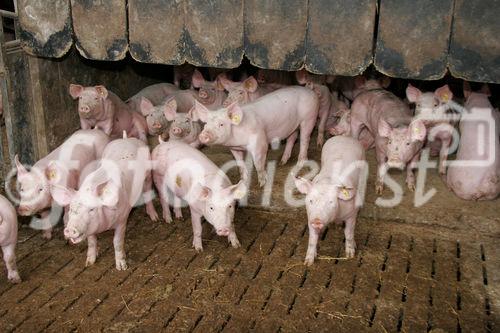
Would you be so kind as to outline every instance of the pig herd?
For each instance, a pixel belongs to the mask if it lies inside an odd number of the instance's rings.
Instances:
[[[77,101],[81,127],[56,149],[29,168],[25,167],[16,156],[17,188],[20,198],[17,214],[24,216],[36,215],[44,237],[50,238],[59,216],[53,214],[54,206],[63,212],[64,236],[72,245],[88,240],[86,265],[94,264],[98,255],[97,234],[114,229],[113,243],[117,270],[127,269],[124,243],[128,217],[133,207],[144,202],[149,219],[156,222],[159,218],[152,201],[156,190],[160,199],[163,220],[171,222],[171,205],[176,218],[182,218],[181,203],[189,204],[193,233],[193,248],[202,251],[202,217],[212,225],[218,236],[226,236],[234,248],[241,246],[233,223],[237,201],[247,196],[250,171],[244,162],[246,153],[251,155],[260,187],[267,183],[266,163],[269,144],[286,140],[280,164],[289,162],[295,142],[299,139],[298,165],[302,166],[308,159],[308,149],[312,131],[317,127],[316,144],[322,148],[320,172],[311,180],[293,175],[297,190],[304,194],[309,228],[309,241],[305,262],[308,266],[315,261],[319,234],[330,222],[345,223],[345,251],[348,258],[355,256],[354,228],[360,204],[357,198],[361,185],[366,150],[374,147],[377,161],[376,193],[382,193],[388,168],[406,169],[406,184],[411,191],[416,189],[414,172],[424,149],[439,157],[438,169],[449,188],[458,196],[467,200],[495,199],[500,191],[500,148],[499,137],[500,117],[488,100],[490,93],[487,86],[474,93],[464,81],[465,108],[457,111],[451,89],[446,85],[433,92],[423,92],[409,84],[406,91],[406,102],[386,89],[390,82],[387,77],[369,78],[363,76],[344,78],[311,74],[303,70],[293,74],[260,70],[253,76],[241,75],[237,81],[233,72],[212,73],[212,81],[208,80],[195,67],[181,66],[175,70],[174,84],[160,83],[147,87],[125,101],[102,85],[86,87],[71,83],[69,93]],[[10,282],[21,282],[16,266],[17,216],[14,206],[4,197],[0,195],[0,242]],[[224,172],[198,148],[219,144],[230,149],[242,179],[234,185]],[[460,134],[456,160],[464,162],[477,161],[485,152],[490,162],[472,166],[447,164],[447,158],[455,140],[456,126]],[[480,130],[477,123],[485,119],[493,119],[488,131]],[[159,144],[150,151],[148,137],[158,138]],[[325,131],[334,136],[325,142]]]

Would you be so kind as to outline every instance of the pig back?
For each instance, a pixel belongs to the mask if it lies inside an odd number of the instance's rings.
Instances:
[[[329,178],[339,182],[341,173],[345,173],[346,177],[341,183],[347,186],[357,187],[359,181],[361,169],[360,161],[365,161],[365,152],[360,142],[356,139],[346,136],[334,136],[326,141],[322,149],[321,162],[321,170],[317,177],[319,180],[323,178]],[[349,171],[351,167],[353,172]]]
[[[139,106],[140,100],[143,97],[149,100],[153,105],[157,105],[161,104],[166,97],[179,90],[179,88],[172,84],[168,83],[160,83],[151,85],[143,89],[133,96],[127,100],[127,103],[134,103],[137,107],[133,110],[140,111],[138,107]]]

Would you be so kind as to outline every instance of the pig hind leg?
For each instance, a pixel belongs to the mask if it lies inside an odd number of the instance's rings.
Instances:
[[[326,126],[327,119],[329,114],[328,114],[329,109],[325,109],[327,110],[320,110],[320,116],[318,126],[317,146],[321,148],[324,143],[324,134]]]
[[[163,213],[163,218],[167,223],[171,223],[172,221],[169,204],[168,197],[169,199],[168,190],[166,184],[164,184],[164,179],[163,175],[155,173],[153,173],[153,178],[155,186],[158,192]]]
[[[18,272],[16,263],[15,250],[15,243],[14,243],[2,247],[3,257],[8,273],[8,280],[13,283],[20,283],[21,279]]]
[[[300,128],[300,147],[298,159],[300,165],[301,164],[303,163],[307,160],[308,156],[308,150],[310,139],[310,137],[315,125],[315,119],[313,120],[305,120],[301,123]]]
[[[345,249],[346,257],[349,258],[353,258],[355,255],[355,250],[356,246],[354,238],[354,232],[356,221],[356,213],[353,217],[346,220],[344,232],[345,234]]]
[[[307,265],[311,265],[313,264],[317,254],[317,245],[319,236],[319,232],[309,224],[309,235],[308,246],[306,255],[304,263]]]
[[[202,216],[191,208],[190,210],[191,212],[191,219],[193,231],[193,246],[197,252],[199,252],[203,251],[202,241],[201,234],[202,236],[202,231],[201,218]]]
[[[148,215],[153,222],[156,222],[159,218],[154,206],[153,203],[154,194],[152,182],[152,177],[151,172],[148,172],[145,179],[144,183],[143,194],[146,205],[146,211]]]
[[[298,131],[296,131],[290,135],[287,139],[286,141],[286,145],[282,156],[280,164],[283,165],[285,165],[291,156],[292,150],[298,136]]]
[[[124,244],[126,227],[126,221],[124,221],[116,228],[114,233],[113,242],[115,253],[115,261],[117,270],[127,270],[126,256],[124,248]],[[127,219],[128,216],[124,218]]]
[[[180,198],[176,196],[174,196],[174,215],[176,219],[181,220],[182,220],[183,217],[181,208],[182,204],[182,202]]]

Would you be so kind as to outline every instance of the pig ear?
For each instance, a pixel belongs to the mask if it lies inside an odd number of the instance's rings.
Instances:
[[[192,84],[194,88],[200,88],[203,84],[205,81],[205,80],[202,74],[196,68],[193,73],[192,80]]]
[[[338,197],[338,198],[344,201],[346,201],[350,200],[354,197],[355,193],[355,189],[351,187],[342,186],[339,188]]]
[[[426,129],[424,123],[420,120],[415,120],[413,121],[412,121],[409,127],[410,134],[411,140],[412,142],[419,141],[424,141],[424,140],[426,136]]]
[[[258,87],[258,83],[256,79],[252,76],[248,77],[243,83],[244,89],[247,91],[252,93],[256,91]]]
[[[406,95],[409,101],[409,102],[414,103],[419,99],[422,93],[421,92],[418,88],[415,87],[410,84],[408,84],[408,86],[406,90]]]
[[[201,120],[201,121],[206,123],[207,121],[209,110],[201,103],[196,100],[195,99],[193,107],[191,109],[188,113],[188,119],[189,117],[192,121],[196,121]]]
[[[142,115],[146,116],[152,113],[154,108],[154,107],[150,100],[144,97],[141,97],[140,102],[140,108]]]
[[[210,199],[212,196],[212,191],[209,187],[205,186],[199,185],[199,190],[198,199],[202,201],[206,201]]]
[[[302,69],[298,71],[297,70],[295,74],[297,82],[301,85],[305,85],[308,82],[307,77],[307,73],[305,69]]]
[[[224,75],[220,74],[217,78],[217,79],[223,87],[224,89],[228,91],[232,90],[235,84],[236,83],[230,80]]]
[[[59,183],[64,173],[65,168],[60,164],[56,161],[50,161],[48,165],[45,170],[45,176],[49,184],[52,185]]]
[[[387,137],[389,137],[392,130],[391,126],[384,120],[382,119],[380,119],[378,126],[378,132],[381,137],[389,138]]]
[[[100,199],[103,205],[109,207],[113,207],[117,205],[119,198],[119,187],[110,180],[107,181],[96,186],[95,190],[97,195]]]
[[[225,74],[226,73],[222,73],[218,75],[215,80],[215,84],[216,90],[220,91],[224,91],[225,89],[224,84],[223,86],[222,80],[227,79],[227,78]]]
[[[243,112],[241,108],[239,106],[237,102],[234,102],[228,106],[227,109],[227,115],[228,117],[231,121],[233,125],[239,125],[241,122],[243,118]]]
[[[243,180],[240,180],[238,184],[232,185],[227,188],[228,191],[229,189],[229,194],[236,200],[240,200],[246,196],[248,188]]]
[[[469,82],[465,81],[463,81],[463,94],[466,99],[469,97],[472,91],[470,86]]]
[[[294,179],[295,184],[300,193],[305,194],[309,193],[312,187],[312,183],[310,180],[302,178],[303,177],[299,177]]]
[[[106,99],[108,96],[108,91],[104,86],[100,85],[94,87],[101,98]]]
[[[71,202],[73,198],[76,193],[76,191],[72,189],[57,185],[53,185],[55,186],[51,186],[50,190],[52,197],[56,202],[59,205],[65,207],[63,206],[68,206]]]
[[[453,94],[448,85],[447,84],[439,88],[435,91],[435,95],[442,103],[446,103],[450,101],[452,99],[453,95]]]
[[[382,88],[386,89],[390,86],[391,82],[391,78],[387,76],[384,76],[380,81],[380,86],[381,84]]]
[[[75,84],[70,84],[69,89],[69,93],[73,99],[76,99],[81,96],[81,94],[84,88],[83,86]]]
[[[165,103],[163,106],[163,111],[165,118],[169,121],[173,121],[175,118],[177,110],[177,103],[175,99],[176,98],[172,98],[165,102]]]
[[[491,96],[491,92],[489,87],[488,84],[483,84],[483,85],[480,90],[481,93],[484,94],[489,97]]]
[[[17,173],[18,177],[24,175],[29,172],[25,168],[22,163],[20,163],[17,153],[14,158],[17,170]]]

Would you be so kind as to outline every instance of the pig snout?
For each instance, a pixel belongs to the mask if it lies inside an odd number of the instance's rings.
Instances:
[[[201,134],[200,132],[199,138],[200,142],[204,144],[209,144],[212,140],[213,142],[213,136],[210,132],[204,131]]]
[[[71,240],[72,243],[75,244],[79,243],[81,241],[85,238],[81,232],[77,229],[73,227],[66,227],[64,230],[64,234],[65,238]]]
[[[228,228],[219,228],[221,229],[217,229],[216,232],[218,236],[228,236],[230,232],[230,229]]]
[[[322,221],[318,218],[314,218],[310,223],[313,228],[318,232],[321,231],[324,225]]]
[[[390,158],[387,163],[387,164],[390,168],[394,168],[403,169],[405,165],[399,158]]]
[[[199,97],[203,98],[204,99],[208,97],[208,95],[207,91],[206,91],[202,89],[200,89],[199,93]]]
[[[152,127],[156,129],[160,129],[161,128],[161,124],[158,122],[154,122],[152,125]]]
[[[31,215],[31,208],[27,206],[19,206],[17,212],[18,210],[18,214],[22,216],[27,216]]]
[[[182,129],[176,126],[172,128],[172,133],[176,135],[181,135],[183,131],[182,130]]]
[[[90,112],[90,108],[86,105],[81,105],[83,106],[79,106],[79,112],[82,113],[86,113]]]

